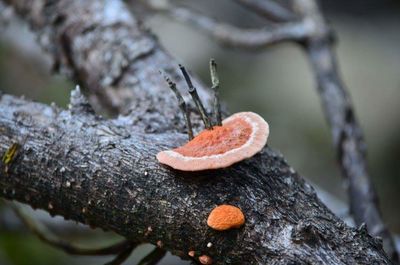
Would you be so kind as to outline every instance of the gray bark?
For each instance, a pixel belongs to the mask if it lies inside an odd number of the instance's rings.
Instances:
[[[128,115],[107,119],[96,115],[80,93],[75,91],[72,96],[70,110],[65,110],[5,95],[0,98],[0,154],[4,154],[14,142],[22,145],[17,155],[9,165],[2,164],[0,170],[0,189],[2,197],[27,203],[35,208],[46,209],[49,213],[115,232],[135,241],[155,243],[160,240],[164,248],[185,259],[189,259],[187,252],[192,249],[212,257],[216,264],[390,264],[380,241],[369,236],[365,229],[356,230],[347,226],[321,203],[314,191],[285,161],[281,155],[267,147],[254,157],[223,170],[192,173],[179,172],[160,165],[154,157],[158,151],[177,146],[185,142],[183,122],[176,100],[157,72],[160,68],[176,77],[176,63],[139,24],[120,1],[61,1],[30,5],[30,1],[10,1],[41,37],[41,44],[54,58],[62,72],[70,73],[87,89],[86,93],[97,110],[107,110],[112,113],[124,113]],[[247,217],[244,228],[225,232],[216,232],[207,227],[206,220],[209,213],[215,206],[224,203],[238,205]],[[195,82],[202,97],[210,99],[209,93],[201,83]],[[196,125],[200,124],[199,116],[192,115]],[[212,242],[213,246],[207,249],[207,242]]]

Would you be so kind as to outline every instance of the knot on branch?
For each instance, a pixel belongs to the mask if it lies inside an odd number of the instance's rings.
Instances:
[[[68,107],[72,114],[95,114],[95,112],[85,96],[81,93],[80,87],[81,86],[77,85],[74,90],[71,91],[70,99],[70,103]]]

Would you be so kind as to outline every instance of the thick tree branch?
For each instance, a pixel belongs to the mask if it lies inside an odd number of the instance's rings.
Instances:
[[[283,158],[267,148],[253,158],[228,169],[208,172],[188,173],[173,171],[160,165],[155,158],[157,151],[182,144],[186,138],[184,134],[146,134],[126,128],[123,119],[104,120],[89,113],[76,113],[18,99],[4,95],[0,102],[0,127],[2,131],[0,138],[0,153],[5,153],[9,146],[26,138],[26,142],[10,165],[6,174],[2,165],[0,169],[0,189],[3,197],[17,200],[62,216],[96,227],[112,230],[130,239],[155,244],[160,241],[165,248],[186,259],[188,251],[195,250],[212,257],[218,265],[229,260],[233,264],[243,264],[244,258],[251,264],[287,264],[290,260],[305,263],[318,263],[326,259],[328,264],[369,264],[372,260],[385,265],[388,261],[378,242],[363,231],[357,231],[346,226],[319,201],[311,187],[307,184],[284,162]],[[237,204],[246,214],[246,226],[242,229],[224,233],[212,231],[206,224],[207,214],[219,203]],[[213,243],[213,248],[207,248],[208,241]]]
[[[35,29],[41,36],[42,44],[58,62],[63,71],[73,72],[75,77],[88,88],[88,94],[95,105],[119,112],[128,112],[132,109],[129,115],[107,120],[93,114],[79,94],[75,94],[69,111],[6,96],[0,98],[0,154],[4,154],[12,145],[18,143],[22,145],[12,163],[0,167],[0,189],[3,197],[17,200],[80,222],[115,231],[129,239],[153,243],[162,242],[164,249],[189,260],[188,251],[192,250],[212,257],[216,264],[286,264],[292,262],[302,263],[353,264],[389,263],[377,239],[370,237],[365,230],[355,230],[346,226],[319,201],[311,187],[288,166],[281,156],[267,148],[254,157],[227,169],[208,172],[188,173],[173,171],[160,165],[154,155],[160,150],[177,146],[185,141],[183,122],[175,99],[157,72],[160,68],[176,76],[176,64],[147,32],[142,30],[120,1],[61,1],[38,4],[22,1],[12,1],[17,10]],[[213,231],[206,226],[208,212],[221,202],[239,206],[246,215],[246,225],[241,229],[223,233]],[[211,98],[199,82],[196,86],[202,98]],[[201,123],[197,115],[193,121]],[[214,247],[206,248],[210,241]]]

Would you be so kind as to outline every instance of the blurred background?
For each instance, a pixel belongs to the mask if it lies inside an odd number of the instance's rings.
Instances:
[[[260,52],[246,52],[219,47],[214,41],[188,25],[183,25],[163,16],[158,15],[147,18],[146,24],[158,37],[167,50],[201,78],[205,84],[209,84],[208,61],[211,56],[218,61],[221,84],[221,95],[231,112],[252,111],[259,113],[269,122],[271,129],[269,145],[283,154],[291,165],[304,177],[342,201],[347,202],[345,187],[336,162],[329,129],[323,115],[312,74],[306,58],[301,50],[293,44],[281,44]],[[323,0],[322,5],[325,15],[338,35],[337,55],[342,76],[351,94],[358,119],[364,131],[368,149],[369,170],[380,198],[384,218],[392,232],[400,234],[400,164],[398,160],[400,156],[400,118],[400,2],[395,0]],[[25,24],[14,20],[4,23],[6,14],[2,13],[0,19],[0,90],[14,95],[24,95],[28,98],[46,103],[55,102],[62,107],[66,106],[73,84],[62,76],[50,75],[51,61],[41,50]],[[0,264],[100,264],[108,259],[78,258],[66,255],[43,244],[17,225],[13,227],[11,220],[15,218],[2,203],[0,207],[0,215],[6,216],[8,221],[0,222]],[[202,12],[239,26],[259,26],[264,24],[254,15],[225,0],[217,1],[184,1]],[[81,227],[77,233],[67,233],[68,238],[80,243],[106,245],[119,240],[117,236],[99,231],[89,231]],[[135,251],[130,264],[145,254],[151,247],[145,246]],[[163,264],[181,264],[178,259],[168,257]],[[345,216],[347,208],[341,204],[339,212]],[[39,217],[48,220],[44,213],[39,213]],[[61,218],[54,221],[60,222]]]

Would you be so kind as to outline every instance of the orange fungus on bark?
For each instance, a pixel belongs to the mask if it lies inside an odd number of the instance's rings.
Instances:
[[[179,170],[192,171],[223,168],[250,157],[259,152],[266,144],[269,133],[269,127],[267,122],[257,114],[250,112],[243,112],[235,114],[224,120],[222,126],[215,126],[210,130],[206,129],[199,134],[193,139],[184,145],[172,150],[163,151],[157,154],[157,158],[159,162],[170,166]]]
[[[215,230],[221,231],[241,227],[245,223],[245,219],[244,215],[241,210],[237,207],[230,205],[220,205],[213,209],[210,214],[207,220],[207,225]]]
[[[252,130],[251,125],[247,123],[241,119],[237,119],[229,121],[222,126],[216,126],[211,130],[204,130],[192,140],[183,146],[178,148],[174,149],[174,151],[179,153],[184,156],[191,157],[199,157],[222,154],[234,149],[238,148],[247,142],[251,134]]]

